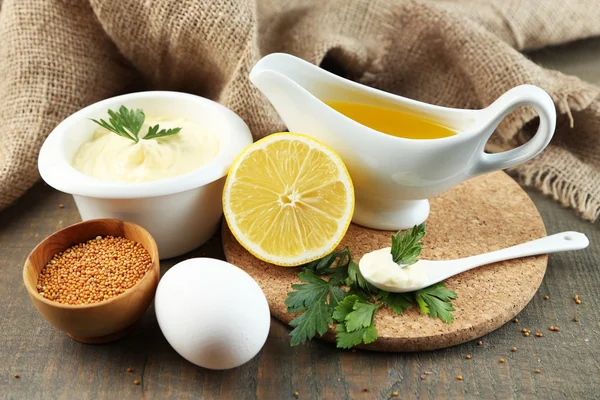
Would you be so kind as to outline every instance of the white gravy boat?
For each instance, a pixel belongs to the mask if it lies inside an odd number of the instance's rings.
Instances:
[[[353,222],[371,228],[389,230],[405,229],[425,221],[429,213],[428,199],[468,179],[488,172],[509,168],[535,157],[548,145],[554,133],[556,121],[556,111],[550,96],[538,86],[524,85],[513,88],[483,110],[470,110],[447,108],[416,101],[369,87],[337,76],[294,56],[275,52],[263,58],[253,67],[249,79],[270,101],[290,131],[309,135],[333,148],[345,162],[355,186],[356,204]],[[385,134],[360,124],[331,108],[323,101],[340,101],[360,103],[407,111],[438,122],[458,132],[455,136],[436,139],[408,139]],[[484,153],[485,144],[503,118],[514,109],[521,106],[530,106],[539,114],[540,122],[536,134],[526,143],[515,149],[496,154]]]

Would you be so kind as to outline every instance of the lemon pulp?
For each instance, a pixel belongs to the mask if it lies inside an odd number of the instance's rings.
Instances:
[[[270,135],[248,147],[233,164],[225,185],[223,200],[225,218],[236,239],[249,251],[260,259],[279,265],[298,265],[321,257],[334,250],[343,237],[351,220],[354,206],[354,194],[351,179],[341,159],[328,147],[306,136],[288,133]]]

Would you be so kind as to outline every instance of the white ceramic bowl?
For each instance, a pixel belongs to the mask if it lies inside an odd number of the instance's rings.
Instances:
[[[38,161],[39,170],[43,180],[56,189],[73,195],[82,219],[114,218],[133,222],[142,226],[156,239],[161,260],[183,254],[201,245],[213,235],[218,226],[222,213],[221,195],[225,177],[236,156],[253,141],[250,130],[240,117],[227,108],[213,101],[191,94],[163,91],[149,91],[118,96],[95,103],[69,116],[52,131],[42,146]],[[72,158],[81,144],[89,139],[98,126],[89,119],[107,116],[107,109],[116,109],[122,105],[132,108],[142,108],[147,115],[183,117],[200,124],[205,129],[214,131],[221,141],[219,154],[209,163],[191,172],[172,178],[149,182],[132,183],[104,181],[81,173],[71,165]]]

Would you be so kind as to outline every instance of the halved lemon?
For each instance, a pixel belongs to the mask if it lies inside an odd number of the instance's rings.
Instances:
[[[256,142],[244,150],[233,163],[226,181],[223,194],[223,207],[226,220],[233,234],[241,245],[259,259],[281,266],[296,266],[319,258],[332,252],[341,241],[351,221],[354,209],[354,190],[348,171],[339,156],[325,145],[307,136],[293,133],[276,133]]]

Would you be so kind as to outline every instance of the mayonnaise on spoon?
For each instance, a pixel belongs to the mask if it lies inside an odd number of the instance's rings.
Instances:
[[[394,262],[391,253],[391,248],[384,248],[364,255],[359,262],[359,267],[362,274],[369,283],[382,290],[399,293],[415,291],[432,285],[450,277],[480,266],[496,262],[517,258],[585,248],[589,245],[589,240],[584,234],[576,232],[563,232],[500,250],[460,259],[442,261],[420,260],[411,265],[403,267]]]
[[[359,262],[360,271],[367,281],[380,289],[395,293],[400,288],[412,291],[414,287],[420,288],[429,281],[425,269],[418,266],[419,262],[408,266],[401,266],[394,262],[391,252],[391,246],[373,251],[364,255]]]

